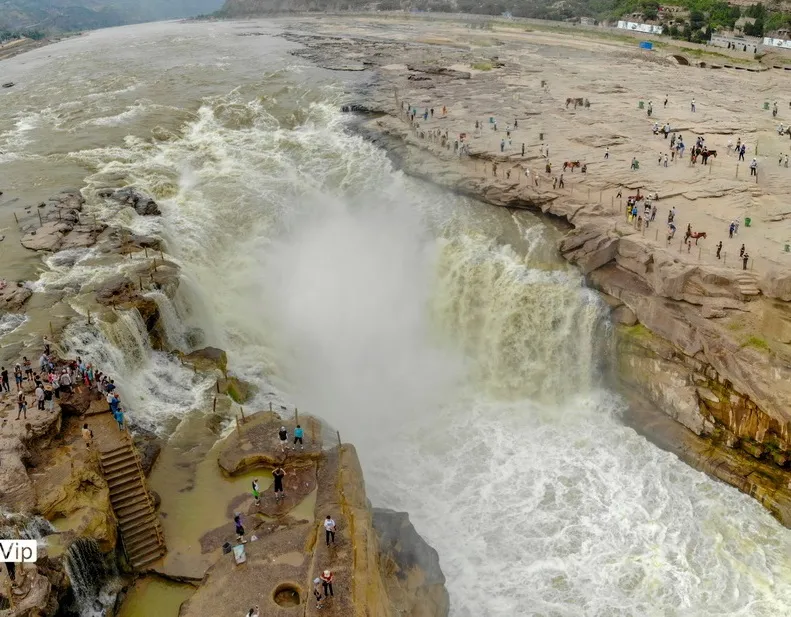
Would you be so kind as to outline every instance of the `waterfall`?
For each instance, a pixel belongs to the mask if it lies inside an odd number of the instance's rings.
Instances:
[[[122,397],[122,403],[129,414],[127,419],[141,424],[153,430],[164,430],[166,423],[204,405],[205,394],[213,381],[213,377],[197,374],[182,365],[178,358],[170,354],[152,350],[145,325],[137,310],[115,312],[112,320],[95,322],[90,325],[83,321],[71,323],[65,330],[62,338],[67,356],[78,356],[115,380]]]
[[[114,603],[117,590],[117,574],[114,567],[101,552],[97,543],[91,538],[78,538],[68,548],[65,561],[66,570],[69,577],[80,617],[99,617],[103,615],[103,611]]]
[[[587,391],[596,385],[601,373],[600,363],[606,356],[607,344],[605,311],[596,295],[584,287],[579,273],[566,269],[551,270],[538,268],[530,263],[530,257],[520,257],[511,248],[480,237],[460,236],[442,242],[437,267],[437,286],[431,302],[434,319],[445,337],[459,348],[473,362],[473,376],[489,393],[508,398],[527,396],[544,400],[559,400],[575,393]]]
[[[158,306],[160,318],[160,323],[164,331],[167,343],[171,350],[176,350],[185,351],[187,347],[186,340],[186,331],[173,301],[165,294],[160,291],[152,291],[145,294],[145,297],[154,301]]]

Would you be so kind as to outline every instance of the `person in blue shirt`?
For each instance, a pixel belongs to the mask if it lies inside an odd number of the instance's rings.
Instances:
[[[300,445],[304,451],[303,438],[304,434],[303,430],[298,423],[294,431],[294,444],[296,447],[298,441]]]

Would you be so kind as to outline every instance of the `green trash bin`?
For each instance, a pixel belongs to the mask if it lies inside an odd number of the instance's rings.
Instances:
[[[766,100],[763,104],[763,108],[764,110],[768,110],[769,108],[769,102],[767,101]]]
[[[750,227],[751,225],[751,218],[749,217],[745,217],[744,222],[745,227]]]
[[[791,244],[786,243],[784,247],[786,253],[787,252],[791,252]]]
[[[642,101],[639,101],[638,106],[639,109],[643,109],[644,107],[644,101],[640,100]]]

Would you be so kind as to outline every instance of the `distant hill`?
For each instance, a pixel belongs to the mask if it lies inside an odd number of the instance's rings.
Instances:
[[[0,31],[24,33],[30,31],[49,33],[66,32],[122,25],[126,24],[194,16],[213,12],[220,8],[223,0],[0,0]]]

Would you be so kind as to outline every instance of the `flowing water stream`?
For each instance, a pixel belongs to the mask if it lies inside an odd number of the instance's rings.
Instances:
[[[642,617],[779,616],[791,605],[791,535],[753,500],[692,470],[618,422],[622,403],[601,380],[611,352],[606,310],[580,277],[554,255],[555,231],[530,214],[510,214],[409,179],[393,168],[385,153],[355,136],[337,110],[344,86],[335,74],[310,67],[286,54],[291,44],[272,36],[237,37],[242,32],[277,33],[276,25],[248,21],[243,24],[155,24],[99,32],[6,61],[8,73],[28,76],[0,108],[0,170],[26,198],[37,198],[40,184],[84,186],[88,212],[137,232],[160,236],[183,272],[175,300],[156,294],[170,346],[181,350],[209,344],[228,350],[231,372],[259,386],[258,406],[272,400],[300,407],[329,421],[360,450],[372,502],[409,511],[418,531],[438,549],[451,596],[453,617],[550,616]],[[165,353],[151,351],[137,313],[119,313],[114,321],[89,326],[80,318],[65,332],[68,346],[116,375],[132,416],[166,434],[189,412],[206,407],[206,383]],[[92,280],[115,275],[115,267],[86,250],[65,260],[51,259],[37,276],[37,290],[69,289],[72,308],[83,315],[79,291]],[[115,211],[96,196],[99,188],[130,183],[156,196],[164,215],[151,220]],[[5,325],[8,337],[27,335],[36,322]],[[28,257],[9,256],[19,271],[36,269]]]

